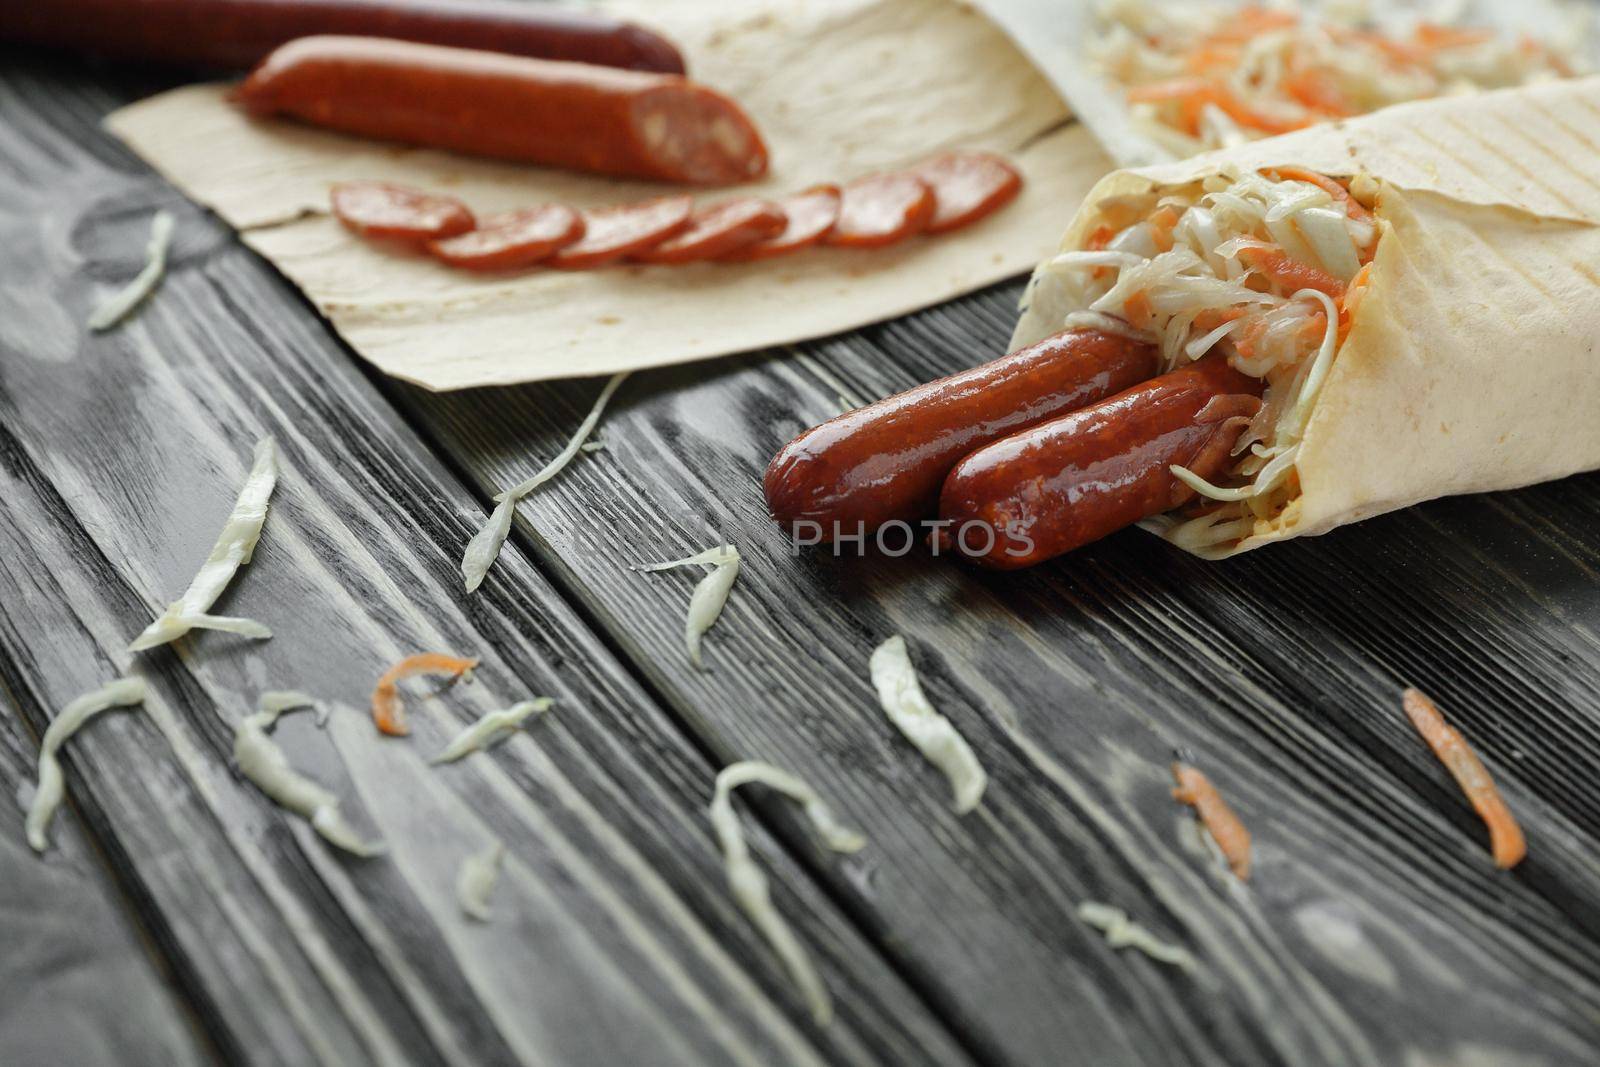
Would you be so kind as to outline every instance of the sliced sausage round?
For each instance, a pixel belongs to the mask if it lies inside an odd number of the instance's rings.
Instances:
[[[336,184],[330,193],[333,213],[348,228],[368,238],[418,242],[450,237],[472,230],[475,225],[474,216],[464,203],[452,197],[431,194],[390,183],[374,181],[355,181]]]
[[[514,210],[480,219],[477,229],[450,238],[429,242],[428,249],[432,255],[454,267],[478,271],[514,270],[536,265],[557,251],[578,241],[585,232],[584,220],[577,211],[560,204],[546,204],[534,208]]]
[[[678,234],[632,257],[642,262],[661,264],[680,264],[720,257],[773,236],[784,229],[787,220],[782,208],[773,201],[756,198],[741,198],[713,205],[694,213],[688,227]]]
[[[1023,181],[1020,172],[1005,158],[990,152],[963,151],[944,153],[913,167],[914,173],[933,186],[937,205],[924,230],[931,234],[945,233],[971,224],[1006,206],[1020,191]]]
[[[584,212],[585,234],[579,241],[557,252],[546,261],[549,266],[572,270],[597,268],[648,250],[683,230],[691,223],[693,200],[687,196],[675,196]]]
[[[790,196],[778,202],[786,217],[785,228],[776,235],[737,250],[723,257],[729,261],[756,261],[789,254],[822,242],[833,229],[840,211],[841,191],[836,184],[822,184]]]
[[[856,248],[875,248],[890,245],[921,232],[933,215],[936,206],[933,188],[921,178],[909,173],[897,172],[872,175],[853,181],[843,187],[839,215],[827,241],[833,245]]]

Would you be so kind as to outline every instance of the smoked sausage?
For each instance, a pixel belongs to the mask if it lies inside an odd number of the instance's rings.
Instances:
[[[912,171],[934,188],[936,209],[924,228],[926,233],[937,234],[953,231],[975,223],[1007,205],[1020,192],[1023,182],[1020,172],[1005,158],[992,152],[946,152],[918,165]]]
[[[786,219],[785,228],[775,236],[737,250],[722,257],[724,260],[741,262],[763,260],[790,254],[820,243],[833,229],[840,210],[841,190],[836,184],[821,184],[785,198],[779,205]]]
[[[636,260],[647,263],[676,265],[720,257],[773,237],[785,229],[787,218],[782,208],[774,202],[759,198],[738,198],[695,211],[688,227],[676,235],[634,256]]]
[[[685,67],[677,47],[656,32],[610,16],[548,4],[495,0],[6,0],[0,4],[0,41],[73,51],[113,59],[221,70],[248,70],[276,48],[299,37],[332,34],[379,37],[640,70],[683,74]]]
[[[426,241],[451,238],[473,230],[477,222],[465,204],[453,197],[431,194],[395,184],[375,181],[355,181],[336,184],[331,191],[331,207],[336,218],[355,233],[371,239],[420,243]]]
[[[773,518],[801,533],[801,522],[820,527],[822,541],[872,530],[891,520],[914,521],[933,514],[944,477],[963,455],[1021,429],[1106,398],[1150,377],[1159,370],[1157,353],[1152,346],[1099,330],[1071,329],[996,360],[843,414],[796,437],[775,456],[765,473],[764,491]]]
[[[490,157],[624,177],[688,183],[723,184],[756,179],[767,170],[767,151],[754,125],[734,101],[677,75],[639,72],[373,38],[324,36],[299,39],[273,52],[238,89],[238,103],[255,115],[284,115],[351,134]]]
[[[1195,498],[1195,492],[1169,472],[1172,465],[1185,466],[1209,481],[1218,478],[1231,462],[1230,452],[1240,432],[1259,408],[1263,381],[1238,372],[1218,353],[1177,371],[1162,375],[1092,406],[1034,426],[971,453],[953,467],[941,490],[939,512],[943,524],[936,536],[939,552],[953,550],[985,566],[1000,569],[1025,568],[1089,543],[1147,517],[1173,509]]]

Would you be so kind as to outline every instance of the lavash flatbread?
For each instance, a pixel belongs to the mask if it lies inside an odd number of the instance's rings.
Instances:
[[[1389,225],[1374,260],[1371,284],[1306,428],[1297,465],[1301,494],[1276,521],[1260,524],[1239,550],[1315,533],[1439,496],[1513,488],[1600,467],[1600,176],[1591,163],[1600,156],[1600,77],[1401,106],[1365,117],[1215,152],[1188,161],[1114,173],[1095,186],[1067,232],[1061,248],[1079,247],[1103,198],[1194,181],[1231,165],[1244,170],[1294,165],[1342,178],[1367,173],[1382,185],[1376,213]],[[1019,348],[1057,331],[1067,311],[1041,286],[1027,302],[1012,343]]]
[[[1004,152],[1023,170],[1028,184],[1014,205],[968,230],[873,252],[821,249],[763,263],[477,276],[373,247],[348,234],[326,214],[330,183],[367,177],[449,191],[483,212],[553,200],[586,207],[646,198],[682,189],[495,163],[355,139],[282,121],[250,121],[227,102],[223,86],[189,86],[122,109],[107,119],[108,127],[193,198],[215,210],[305,292],[357,352],[387,373],[434,390],[601,374],[676,363],[831,334],[919,309],[1027,270],[1051,248],[1054,225],[1111,166],[1086,130],[1072,125],[1056,92],[981,13],[953,0],[629,0],[606,8],[662,29],[683,45],[693,76],[739,99],[768,138],[773,170],[766,180],[736,190],[772,196],[909,164],[949,146]]]

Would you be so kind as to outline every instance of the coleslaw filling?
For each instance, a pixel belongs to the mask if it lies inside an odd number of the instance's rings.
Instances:
[[[1238,371],[1265,380],[1262,409],[1234,444],[1234,463],[1219,486],[1179,466],[1171,470],[1199,496],[1199,504],[1155,521],[1160,532],[1193,553],[1209,556],[1229,555],[1244,538],[1283,526],[1300,487],[1295,464],[1310,415],[1371,277],[1371,264],[1383,225],[1372,213],[1377,184],[1359,176],[1348,183],[1289,167],[1253,173],[1225,166],[1220,173],[1184,186],[1102,200],[1084,248],[1059,254],[1035,274],[1032,300],[1045,288],[1051,300],[1069,309],[1060,326],[1108,329],[1159,345],[1165,372],[1219,350]]]
[[[1443,25],[1400,12],[1386,12],[1381,25],[1362,4],[1352,13],[1332,4],[1313,14],[1220,2],[1161,3],[1156,0],[1112,0],[1101,8],[1100,36],[1090,50],[1092,60],[1105,75],[1125,88],[1133,122],[1152,140],[1181,157],[1371,111],[1397,103],[1485,89],[1506,88],[1574,74],[1571,56],[1527,36],[1512,39],[1489,30]]]

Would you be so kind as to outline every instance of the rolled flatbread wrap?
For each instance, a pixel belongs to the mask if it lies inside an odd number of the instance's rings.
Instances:
[[[1600,467],[1600,170],[1600,79],[1591,78],[1407,105],[1169,164],[1112,173],[1092,190],[1065,233],[1060,254],[1040,265],[1029,285],[1011,346],[1024,347],[1074,324],[1125,330],[1158,342],[1170,368],[1221,350],[1238,369],[1267,378],[1265,415],[1240,440],[1229,476],[1203,481],[1200,500],[1150,523],[1166,538],[1195,553],[1219,558],[1281,540],[1316,534],[1434,497],[1514,488]],[[1227,307],[1247,309],[1231,326]]]

